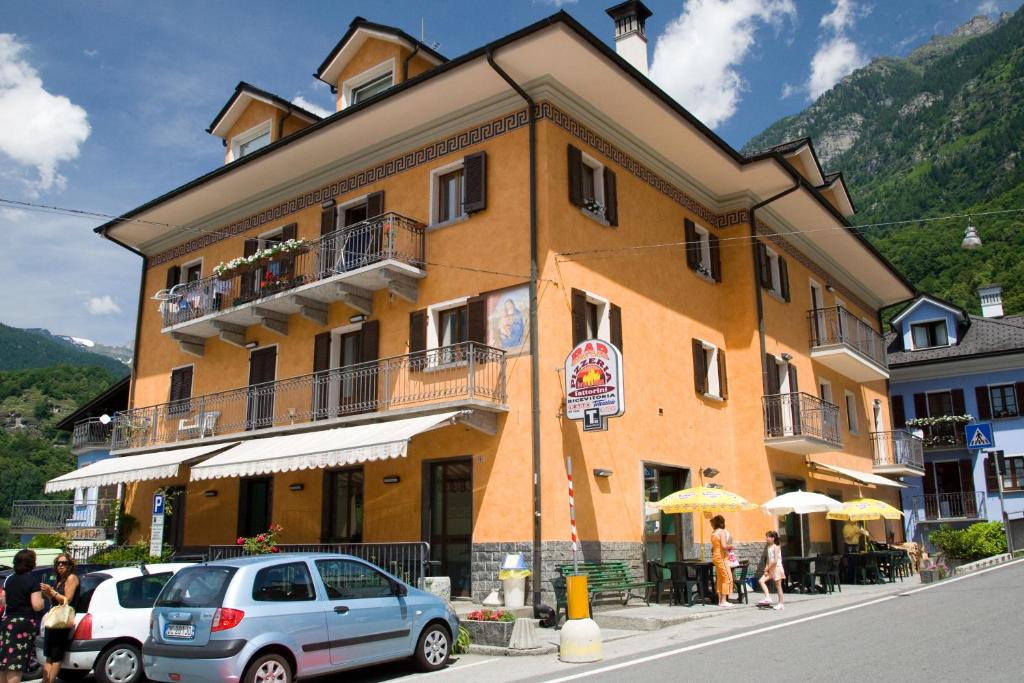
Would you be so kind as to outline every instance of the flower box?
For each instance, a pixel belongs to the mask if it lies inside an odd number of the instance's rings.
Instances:
[[[482,645],[507,648],[510,642],[515,621],[487,621],[461,620],[460,625],[466,628],[470,635],[471,643],[475,645]]]

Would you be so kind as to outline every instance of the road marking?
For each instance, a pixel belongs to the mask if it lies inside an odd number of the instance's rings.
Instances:
[[[621,669],[733,641],[738,640],[824,618],[886,602],[899,597],[896,593],[872,600],[801,618],[703,642],[596,669],[592,669],[568,676],[548,680],[546,683],[561,683]],[[920,588],[905,592],[907,596],[956,582],[1010,566],[1022,563],[1024,559],[1018,559],[961,576],[926,585]]]
[[[464,669],[484,664],[494,663],[492,662],[502,661],[503,658],[495,657],[494,658],[477,661],[464,664],[459,664],[425,674],[420,674],[410,678],[419,679],[439,675],[445,673],[457,673],[463,671]]]

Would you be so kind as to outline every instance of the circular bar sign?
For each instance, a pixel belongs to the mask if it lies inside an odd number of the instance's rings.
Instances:
[[[569,419],[582,420],[596,411],[601,418],[618,417],[624,413],[623,370],[621,352],[610,342],[591,338],[577,344],[566,358],[564,370],[565,384],[566,415]]]

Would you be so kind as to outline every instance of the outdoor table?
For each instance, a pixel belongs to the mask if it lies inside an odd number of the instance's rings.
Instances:
[[[785,569],[787,564],[796,565],[796,572],[797,576],[791,576],[788,568],[786,572],[791,585],[796,584],[798,592],[813,592],[813,583],[808,581],[812,571],[812,566],[818,557],[800,556],[794,557],[787,557],[783,559],[783,564]]]
[[[717,594],[715,589],[714,574],[714,564],[710,561],[691,560],[683,559],[680,563],[694,567],[698,574],[698,578],[702,600],[707,603],[712,604],[717,603]]]
[[[872,552],[850,553],[843,554],[847,562],[846,573],[846,582],[850,584],[855,584],[859,583],[859,569],[864,562],[869,556],[873,556],[878,560],[880,569],[881,583],[886,580],[885,576],[881,571],[881,564],[883,560],[887,559],[888,553],[873,551]]]

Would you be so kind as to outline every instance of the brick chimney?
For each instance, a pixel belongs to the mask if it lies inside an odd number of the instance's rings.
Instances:
[[[1003,316],[1002,287],[997,284],[990,284],[978,288],[978,292],[980,299],[982,316],[986,318],[998,318]]]
[[[641,73],[646,76],[648,72],[648,53],[645,23],[652,13],[640,0],[628,0],[606,10],[607,14],[613,19],[615,26],[615,38],[616,52]]]

